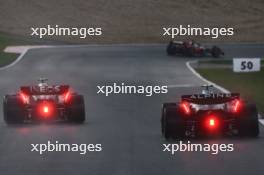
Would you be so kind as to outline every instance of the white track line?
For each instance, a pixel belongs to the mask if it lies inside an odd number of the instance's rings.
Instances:
[[[190,64],[199,62],[196,60],[194,61],[190,61],[186,62],[186,65],[189,70],[195,75],[207,84],[213,85],[213,86],[224,93],[229,93],[231,92],[226,89],[208,80],[203,77],[196,71],[194,69]]]
[[[229,91],[223,87],[221,87],[221,86],[214,83],[206,79],[199,74],[191,65],[193,63],[197,63],[198,61],[196,60],[194,61],[187,61],[186,64],[187,67],[193,74],[206,83],[209,84],[213,85],[213,86],[224,93],[230,93],[230,91]],[[259,119],[259,121],[264,127],[264,119]],[[261,118],[261,116],[259,113],[259,118]]]
[[[37,48],[35,49],[42,48],[50,48],[54,46],[48,45],[23,45],[21,46],[7,46],[4,50],[4,52],[9,53],[15,53],[20,54],[24,52],[29,49],[32,49]]]
[[[54,46],[42,45],[38,45],[34,46],[7,46],[4,50],[4,52],[9,53],[15,53],[20,54],[16,60],[10,64],[6,65],[7,66],[0,67],[0,70],[4,70],[13,66],[19,62],[29,50],[33,49],[46,48],[51,48]]]
[[[0,70],[4,70],[13,66],[16,64],[22,59],[29,49],[25,49],[13,63],[12,61],[12,63],[2,67],[0,67]]]
[[[48,48],[68,48],[85,47],[90,46],[94,47],[101,46],[150,46],[157,46],[164,45],[161,43],[145,44],[141,43],[143,44],[131,43],[133,44],[84,44],[62,45],[30,45],[12,46],[7,46],[4,50],[4,52],[9,53],[15,53],[20,54],[18,58],[15,61],[8,65],[1,67],[0,66],[0,71],[11,67],[18,63],[28,51],[33,49]]]
[[[262,119],[262,117],[259,113],[259,121],[263,126],[264,124],[264,119]]]

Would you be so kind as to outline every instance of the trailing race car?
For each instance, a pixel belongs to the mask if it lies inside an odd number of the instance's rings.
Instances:
[[[69,85],[48,85],[46,78],[40,78],[38,84],[33,86],[22,86],[19,91],[15,94],[9,95],[5,95],[3,101],[3,105],[4,119],[7,124],[22,123],[29,121],[45,121],[56,120],[60,121],[64,120],[72,122],[81,123],[85,121],[85,109],[84,100],[83,96],[78,94],[74,92],[70,89]]]
[[[219,47],[215,46],[214,46],[211,48],[206,48],[198,43],[191,41],[184,41],[186,42],[178,41],[172,41],[168,44],[167,49],[167,54],[170,55],[182,54],[183,55],[192,57],[197,56],[203,57],[206,56],[211,56],[217,58],[224,54],[224,53]]]
[[[183,95],[180,102],[176,103],[164,103],[162,108],[162,112],[161,123],[162,134],[166,139],[173,138],[180,138],[201,136],[208,135],[231,135],[246,136],[255,137],[259,135],[258,114],[257,109],[255,104],[251,104],[241,99],[239,93],[232,93],[228,94],[222,93],[214,93],[211,86],[205,86],[205,88],[201,94]]]

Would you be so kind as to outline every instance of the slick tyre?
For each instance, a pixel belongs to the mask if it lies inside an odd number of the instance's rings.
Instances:
[[[70,122],[79,123],[83,123],[85,120],[85,106],[84,99],[82,95],[76,95],[72,96],[72,98],[67,110],[68,119]]]
[[[162,105],[161,118],[161,132],[164,137],[165,131],[165,118],[166,112],[168,107],[176,107],[176,103],[165,103]]]
[[[15,95],[6,95],[4,98],[3,102],[3,106],[4,120],[7,124],[16,124],[23,123],[25,119],[26,113],[25,107],[24,106],[21,100]]]
[[[242,112],[240,121],[237,123],[239,123],[238,127],[239,135],[242,136],[253,137],[257,137],[259,134],[259,127],[258,116],[258,112],[255,104],[247,104]]]
[[[211,50],[211,53],[213,57],[218,58],[220,57],[222,51],[221,50],[221,49],[216,46],[213,46]]]
[[[195,49],[191,47],[192,48],[187,48],[187,56],[192,57],[196,56],[195,55]]]
[[[173,42],[170,42],[167,47],[166,49],[167,55],[172,56],[170,55],[175,55],[176,54],[175,45],[174,47]]]
[[[165,139],[167,140],[171,138],[176,139],[183,138],[185,134],[185,127],[183,119],[182,119],[180,114],[177,111],[177,104],[175,103],[169,103],[171,104],[166,104],[163,106],[162,119],[162,133]]]

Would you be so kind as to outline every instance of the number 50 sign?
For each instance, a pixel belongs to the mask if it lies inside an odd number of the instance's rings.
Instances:
[[[233,71],[236,72],[251,72],[260,71],[261,67],[261,65],[260,58],[233,58]]]

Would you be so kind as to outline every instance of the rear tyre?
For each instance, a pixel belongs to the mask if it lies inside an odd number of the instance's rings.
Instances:
[[[3,105],[4,121],[8,124],[16,124],[23,123],[25,119],[26,115],[26,110],[23,103],[22,102],[16,95],[6,95],[3,100]]]
[[[84,99],[82,95],[73,95],[67,110],[68,120],[75,123],[83,123],[85,120],[85,108]]]
[[[258,116],[258,112],[255,104],[248,104],[244,107],[246,108],[243,110],[241,118],[239,122],[238,128],[239,134],[240,136],[257,137],[259,134],[259,127]]]
[[[195,49],[192,47],[188,48],[187,49],[187,55],[190,57],[194,57],[195,55]]]
[[[176,103],[165,103],[162,105],[161,118],[161,131],[163,136],[164,136],[165,130],[165,119],[166,111],[168,107],[176,107]]]
[[[161,125],[162,134],[166,140],[173,138],[175,139],[182,138],[185,136],[185,127],[183,119],[182,119],[180,114],[178,112],[177,105],[178,107],[177,103],[165,103],[163,106],[162,110],[162,114]]]
[[[211,53],[213,57],[218,58],[219,58],[222,52],[220,48],[216,46],[213,46],[211,50]]]
[[[167,55],[171,55],[169,56],[174,55],[176,54],[176,52],[175,47],[172,41],[168,44],[166,51],[167,51]]]

